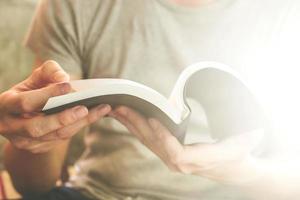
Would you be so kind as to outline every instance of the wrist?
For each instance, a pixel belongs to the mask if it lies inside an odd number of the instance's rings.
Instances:
[[[264,173],[260,165],[260,164],[259,160],[251,156],[247,156],[249,157],[243,159],[239,161],[235,164],[233,164],[234,167],[229,171],[231,172],[226,171],[226,174],[232,177],[225,177],[225,180],[229,180],[230,181],[225,181],[225,184],[236,186],[245,187],[254,185],[260,182],[263,178],[262,178]]]

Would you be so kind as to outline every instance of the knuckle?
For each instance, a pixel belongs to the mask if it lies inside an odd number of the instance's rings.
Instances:
[[[32,108],[30,102],[26,97],[22,96],[19,98],[19,100],[18,105],[19,103],[19,109],[20,107],[21,111],[26,112],[32,112]]]
[[[34,137],[34,138],[39,137],[43,135],[43,131],[38,126],[33,124],[30,124],[26,126],[25,129],[29,136]]]
[[[24,149],[25,147],[24,143],[20,142],[12,142],[12,143],[16,148],[20,149]]]
[[[76,117],[74,113],[72,112],[63,112],[59,114],[58,117],[58,121],[62,127],[67,126],[67,125],[72,123],[76,121],[77,118]]]

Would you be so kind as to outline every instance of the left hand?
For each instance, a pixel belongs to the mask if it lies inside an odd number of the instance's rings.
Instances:
[[[145,145],[159,157],[171,170],[187,174],[193,174],[203,176],[222,183],[241,184],[248,183],[260,176],[257,170],[255,160],[250,153],[257,145],[261,139],[263,134],[263,130],[258,130],[234,136],[219,142],[213,143],[201,143],[189,145],[182,145],[157,119],[147,119],[137,112],[125,106],[120,106],[110,113],[109,115],[119,121]]]

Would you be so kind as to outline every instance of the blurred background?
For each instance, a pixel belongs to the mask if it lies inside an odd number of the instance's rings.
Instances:
[[[0,92],[3,92],[17,83],[25,79],[31,72],[32,68],[34,65],[34,56],[32,52],[24,47],[23,42],[30,25],[31,19],[34,14],[36,6],[40,0],[0,0]],[[19,196],[11,185],[8,175],[4,170],[3,161],[3,147],[6,141],[5,137],[0,137],[0,199],[4,192],[8,198],[19,199]],[[73,163],[80,155],[83,149],[83,141],[82,134],[78,134],[73,140],[70,154],[66,161],[66,166]]]
[[[33,14],[38,0],[0,0],[0,67],[0,91],[2,92],[25,78],[31,71],[30,67],[33,66],[34,58],[32,53],[22,45],[25,36]],[[0,137],[0,145],[2,150],[2,148],[6,140],[2,137]],[[1,150],[0,156],[0,168],[3,169],[3,164],[2,159],[3,155]]]
[[[5,91],[16,83],[24,79],[30,72],[34,61],[34,57],[32,53],[22,45],[25,36],[36,6],[38,0],[0,0],[0,92]],[[1,171],[1,180],[5,182],[6,186],[5,187],[0,183],[1,187],[0,196],[4,196],[5,192],[8,196],[7,197],[19,198],[19,196],[14,190],[12,186],[7,182],[10,182],[7,173]],[[3,161],[3,152],[2,150],[6,140],[4,137],[0,137],[0,170],[4,170]]]

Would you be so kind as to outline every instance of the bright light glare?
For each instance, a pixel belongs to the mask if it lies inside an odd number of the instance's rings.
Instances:
[[[284,22],[290,22],[283,25],[278,26],[279,34],[271,36],[262,46],[264,50],[258,49],[257,54],[253,56],[252,67],[247,78],[251,81],[251,86],[257,95],[259,100],[264,106],[276,134],[277,139],[281,144],[281,148],[283,148],[290,153],[300,152],[300,98],[300,23],[299,25],[300,17],[299,11],[294,10],[290,10],[288,16]]]

